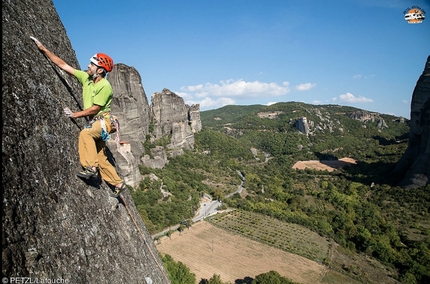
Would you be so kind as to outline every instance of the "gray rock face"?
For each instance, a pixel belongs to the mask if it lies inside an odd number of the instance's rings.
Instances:
[[[168,158],[165,150],[164,147],[158,146],[155,147],[150,149],[151,153],[151,156],[147,155],[144,155],[144,157],[142,157],[140,161],[143,166],[151,168],[156,168],[160,169],[164,167],[168,162]]]
[[[76,177],[76,171],[80,169],[77,148],[78,133],[84,126],[84,119],[72,120],[63,115],[63,108],[67,106],[76,112],[81,106],[81,88],[77,80],[61,71],[40,53],[30,36],[34,36],[72,66],[79,67],[77,59],[63,26],[51,1],[25,0],[3,1],[2,26],[3,33],[2,50],[3,79],[2,96],[2,167],[3,189],[2,224],[2,274],[6,277],[29,277],[41,279],[68,279],[69,283],[157,283],[170,283],[155,246],[127,191],[123,194],[127,207],[109,196],[110,189],[103,183],[92,182],[88,184]]]
[[[108,76],[108,79],[112,86],[114,92],[114,96],[112,104],[112,112],[119,117],[121,123],[120,128],[120,135],[121,141],[130,143],[133,150],[133,154],[138,160],[144,151],[141,141],[145,141],[145,136],[149,133],[148,129],[151,118],[150,108],[148,102],[142,83],[140,75],[134,67],[130,67],[124,64],[120,63],[115,65],[112,71]]]
[[[112,105],[112,112],[119,117],[121,122],[120,133],[121,144],[117,146],[112,139],[108,143],[119,169],[127,184],[137,186],[142,179],[139,170],[139,165],[154,168],[163,168],[168,162],[168,158],[183,154],[184,149],[192,149],[194,145],[194,133],[201,131],[202,127],[200,116],[200,105],[187,106],[183,99],[167,89],[152,95],[152,102],[150,107],[143,88],[140,75],[135,68],[120,63],[115,65],[108,78],[112,85],[115,95]],[[164,147],[159,146],[149,149],[150,155],[146,154],[143,145],[149,134],[151,142],[168,137],[170,143]],[[150,130],[150,123],[153,123],[153,130]]]
[[[371,113],[367,111],[355,111],[350,114],[349,117],[353,119],[358,120],[362,122],[366,122],[368,121],[373,122],[379,118],[379,115],[375,113]]]
[[[194,146],[194,139],[193,130],[191,126],[189,111],[189,107],[185,105],[183,100],[184,99],[167,89],[163,89],[163,91],[154,93],[151,99],[151,106],[153,115],[154,129],[154,137],[157,139],[167,136],[171,139],[168,148],[173,149],[192,149]],[[194,107],[193,115],[195,119],[195,112],[198,107]],[[196,123],[196,130],[199,126]],[[200,123],[200,130],[201,128],[201,121]]]
[[[430,55],[427,59],[423,73],[418,80],[412,96],[411,109],[410,129],[408,147],[401,159],[397,164],[393,172],[393,176],[400,176],[401,180],[398,185],[404,188],[411,189],[430,184]]]
[[[309,125],[306,117],[301,117],[295,122],[295,126],[297,130],[307,135],[309,134]]]
[[[355,111],[357,112],[353,112],[348,116],[353,119],[358,120],[365,123],[368,122],[373,122],[378,121],[377,127],[380,129],[388,128],[388,127],[384,119],[378,114],[365,111]]]
[[[191,105],[188,109],[189,118],[192,131],[194,133],[200,132],[202,129],[202,125],[200,115],[200,105],[198,104],[194,105]]]
[[[136,187],[142,179],[138,167],[140,159],[145,150],[142,144],[145,139],[151,119],[151,114],[147,98],[142,84],[140,75],[135,68],[121,63],[115,65],[112,71],[108,76],[108,79],[111,83],[114,93],[114,97],[112,103],[112,113],[118,117],[120,122],[120,128],[119,135],[121,144],[117,145],[113,139],[108,141],[108,145],[112,152],[121,174],[128,185]]]

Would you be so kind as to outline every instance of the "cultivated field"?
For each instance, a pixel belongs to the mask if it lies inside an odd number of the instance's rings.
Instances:
[[[223,281],[233,283],[246,277],[254,278],[258,275],[273,270],[298,283],[328,284],[389,283],[399,283],[388,276],[388,270],[376,261],[357,255],[350,255],[346,252],[342,253],[339,247],[334,243],[330,242],[304,227],[280,221],[263,215],[247,212],[233,212],[226,214],[218,214],[212,221],[216,226],[206,221],[195,223],[190,229],[186,229],[182,233],[176,232],[169,237],[164,237],[156,241],[157,250],[162,254],[169,254],[177,261],[181,261],[196,275],[197,283],[202,279],[209,279],[215,274],[220,275]],[[321,262],[322,258],[331,268]]]
[[[231,233],[216,227],[205,221],[194,224],[189,230],[187,229],[180,234],[177,232],[171,235],[171,240],[167,237],[163,237],[157,245],[158,252],[171,255],[176,261],[180,261],[190,268],[191,272],[196,275],[197,283],[202,279],[209,279],[215,274],[220,275],[223,281],[229,281],[233,284],[235,280],[244,278],[247,276],[253,278],[261,273],[265,273],[271,270],[276,270],[282,275],[301,283],[324,283],[320,281],[326,271],[326,267],[313,261],[297,255],[283,251]]]
[[[296,254],[321,263],[328,258],[329,252],[329,241],[318,234],[302,226],[295,224],[281,221],[261,214],[250,212],[245,212],[237,210],[228,213],[218,214],[210,218],[210,222],[216,226],[229,231],[246,237],[282,250]]]
[[[341,158],[343,159],[335,160],[318,160],[300,161],[296,162],[293,166],[293,169],[300,169],[302,170],[307,168],[316,170],[320,170],[322,171],[326,170],[330,172],[334,171],[334,170],[350,166],[357,163],[356,160],[349,158]]]

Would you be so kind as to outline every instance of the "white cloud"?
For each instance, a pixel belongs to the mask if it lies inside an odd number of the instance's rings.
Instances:
[[[352,94],[351,93],[341,94],[338,98],[333,98],[333,101],[336,101],[350,103],[362,103],[373,102],[373,100],[362,96],[356,97]]]
[[[375,76],[374,74],[368,75],[363,76],[362,74],[355,74],[357,75],[353,75],[353,79],[360,79],[364,78],[362,79],[367,79],[375,77]]]
[[[277,103],[278,102],[269,102],[265,105],[269,106]]]
[[[314,83],[303,83],[305,84],[300,84],[296,86],[296,89],[299,91],[306,91],[310,89],[315,87],[317,85]]]
[[[315,105],[320,104],[323,103],[319,100],[314,100],[313,99],[312,104],[317,104]]]
[[[207,97],[199,101],[191,100],[186,100],[185,103],[189,105],[198,104],[200,104],[200,109],[208,109],[219,108],[228,105],[234,105],[235,103],[235,101],[229,98],[218,98],[217,100],[213,100],[209,97]]]
[[[185,100],[183,101],[190,100],[194,97],[193,96],[185,92],[173,92],[177,95],[183,98]]]
[[[185,87],[181,87],[182,90],[186,90],[192,92],[196,92],[202,89],[203,89],[203,85],[201,84],[198,85]]]
[[[194,93],[194,96],[199,97],[215,96],[216,97],[245,97],[243,98],[266,96],[280,96],[286,94],[290,92],[289,86],[289,82],[283,82],[281,86],[276,83],[268,83],[256,81],[252,82],[247,82],[241,79],[237,80],[229,79],[231,80],[222,81],[218,84],[209,83],[192,86],[185,86],[181,87],[182,91]]]
[[[228,105],[235,105],[237,100],[262,99],[266,100],[271,97],[276,97],[284,95],[290,92],[289,82],[285,81],[281,83],[283,84],[259,82],[260,81],[248,82],[241,79],[237,80],[229,79],[231,80],[221,81],[217,84],[209,83],[190,86],[185,86],[181,87],[179,92],[175,91],[173,92],[185,99],[184,100],[187,105],[200,104],[200,109],[202,110],[219,108]],[[273,104],[278,102],[269,102],[267,105]]]

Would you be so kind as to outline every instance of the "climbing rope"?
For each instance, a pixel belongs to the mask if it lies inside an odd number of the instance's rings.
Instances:
[[[128,207],[122,195],[120,193],[118,196],[119,199],[126,209],[133,222],[135,226],[139,232],[142,238],[144,243],[147,247],[156,263],[162,272],[167,281],[170,282],[170,280],[168,276],[166,275],[165,270],[164,270],[162,265],[158,262],[156,257],[148,243],[145,236],[138,225],[132,213]]]

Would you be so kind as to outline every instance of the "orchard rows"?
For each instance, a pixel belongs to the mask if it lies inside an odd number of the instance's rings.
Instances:
[[[237,210],[226,213],[218,214],[208,220],[214,225],[234,233],[239,234],[254,240],[292,253],[297,254],[318,262],[323,262],[328,256],[329,244],[327,240],[316,233],[302,226],[296,224],[284,222],[273,218],[256,213]]]

